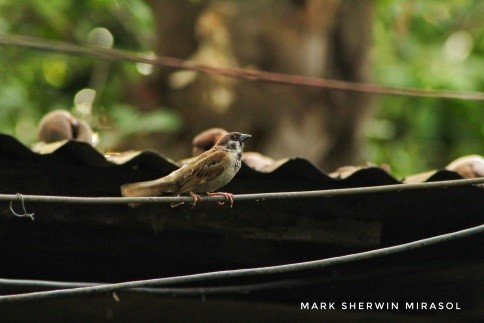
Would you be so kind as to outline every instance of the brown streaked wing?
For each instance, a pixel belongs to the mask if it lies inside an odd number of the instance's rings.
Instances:
[[[194,170],[194,176],[209,180],[219,175],[223,172],[224,168],[224,164],[228,164],[223,160],[228,158],[227,152],[221,151],[217,151],[212,153],[205,158],[199,160],[195,165]]]
[[[176,192],[175,191],[175,195],[182,193],[191,191],[195,189],[198,185],[206,182],[221,174],[224,170],[224,164],[226,164],[222,161],[228,157],[226,152],[220,151],[209,150],[201,155],[189,165],[187,165],[193,172],[187,173]]]

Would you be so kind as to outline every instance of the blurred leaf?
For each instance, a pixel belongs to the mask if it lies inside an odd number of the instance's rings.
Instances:
[[[182,124],[181,120],[177,114],[165,109],[156,110],[146,113],[142,113],[131,107],[119,105],[111,110],[111,117],[113,120],[113,127],[123,136],[127,136],[135,134],[139,135],[157,132],[175,132],[180,129]]]

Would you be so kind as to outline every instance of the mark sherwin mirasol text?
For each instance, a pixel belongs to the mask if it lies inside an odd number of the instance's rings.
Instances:
[[[373,310],[445,310],[461,310],[461,305],[457,302],[418,302],[412,301],[414,302],[338,302],[301,302],[301,310]]]

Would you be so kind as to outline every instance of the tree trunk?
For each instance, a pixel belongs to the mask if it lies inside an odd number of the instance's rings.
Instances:
[[[201,1],[195,3],[188,1],[149,1],[156,18],[158,39],[154,47],[157,54],[177,57],[190,60],[199,64],[250,68],[285,73],[359,82],[367,82],[370,75],[369,57],[371,41],[373,1],[326,0],[281,1],[265,1],[248,3],[236,1],[220,2]],[[199,132],[211,127],[221,127],[231,131],[240,131],[254,135],[248,148],[276,158],[299,156],[305,157],[328,171],[338,166],[360,162],[360,149],[363,139],[362,128],[371,111],[371,102],[366,94],[232,79],[224,77],[161,69],[141,86],[144,92],[156,94],[157,100],[145,105],[145,109],[167,106],[177,109],[184,119],[185,127],[175,138],[166,136],[152,145],[168,156],[175,159],[186,157],[190,151],[190,140]]]

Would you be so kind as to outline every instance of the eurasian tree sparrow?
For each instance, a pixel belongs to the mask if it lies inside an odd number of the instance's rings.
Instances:
[[[241,168],[241,158],[244,146],[242,142],[251,137],[250,135],[236,132],[224,134],[211,149],[206,151],[177,170],[164,177],[150,181],[127,184],[121,186],[122,195],[126,197],[141,197],[158,196],[164,193],[172,193],[177,196],[188,192],[193,198],[192,208],[201,198],[195,193],[206,193],[210,195],[223,195],[232,207],[233,203],[233,194],[222,192],[211,193],[229,183]],[[226,202],[218,202],[220,205]],[[180,204],[173,205],[173,207]]]

